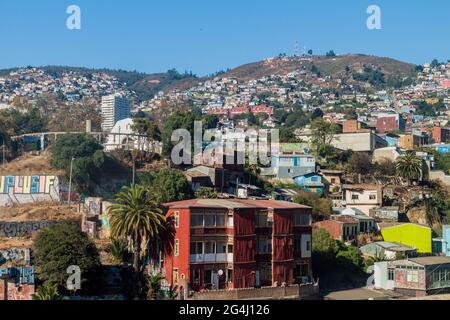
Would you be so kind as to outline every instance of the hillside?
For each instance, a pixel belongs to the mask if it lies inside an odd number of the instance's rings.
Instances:
[[[357,71],[365,66],[370,66],[380,70],[385,75],[387,79],[394,78],[401,78],[409,76],[414,72],[415,65],[388,58],[364,55],[357,55],[350,54],[333,57],[315,56],[308,59],[298,57],[294,57],[282,59],[273,59],[256,62],[240,66],[225,73],[222,77],[234,77],[243,80],[248,80],[276,74],[280,75],[289,73],[303,68],[309,70],[314,64],[322,74],[330,76],[339,76],[344,73],[347,66],[353,71]]]
[[[88,77],[94,73],[104,73],[114,77],[121,83],[126,84],[127,89],[135,92],[141,101],[151,98],[160,91],[166,91],[174,89],[186,89],[196,85],[199,80],[196,75],[187,72],[183,73],[180,73],[173,69],[163,73],[148,74],[136,71],[117,70],[109,69],[97,69],[77,67],[59,66],[45,66],[38,68],[55,77],[61,77],[63,73],[73,73],[79,75]],[[20,68],[13,68],[0,70],[0,77],[6,76],[10,73],[18,70]]]
[[[242,81],[246,81],[272,75],[283,75],[295,71],[302,70],[318,72],[323,75],[331,76],[337,78],[354,78],[349,81],[369,82],[383,85],[392,84],[391,80],[398,81],[414,74],[415,65],[388,58],[357,54],[348,54],[331,57],[320,56],[304,57],[277,57],[243,65],[220,74],[220,78],[233,77]],[[211,79],[211,77],[200,78],[191,72],[180,73],[174,69],[161,73],[149,74],[133,71],[56,66],[38,67],[53,78],[61,78],[62,73],[72,73],[90,78],[93,73],[104,73],[118,79],[118,88],[125,88],[136,93],[137,99],[141,101],[148,100],[160,91],[168,92],[174,89],[185,90],[197,85],[199,82]],[[18,69],[0,69],[0,76],[5,77],[11,72]]]

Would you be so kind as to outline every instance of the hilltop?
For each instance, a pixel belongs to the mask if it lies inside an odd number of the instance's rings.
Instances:
[[[310,70],[314,65],[322,74],[334,77],[338,77],[344,74],[347,66],[352,71],[357,72],[365,66],[369,66],[380,71],[385,75],[387,79],[408,77],[415,72],[415,65],[384,57],[371,56],[360,54],[348,54],[331,57],[320,56],[304,57],[290,57],[267,59],[262,61],[246,64],[233,69],[222,75],[224,77],[234,77],[245,81],[247,80],[260,78],[271,75],[283,75],[301,69]]]

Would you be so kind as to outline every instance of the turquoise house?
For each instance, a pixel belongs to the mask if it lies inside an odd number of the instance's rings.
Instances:
[[[316,173],[310,173],[303,175],[297,176],[293,178],[295,185],[296,185],[307,191],[314,193],[320,194],[320,195],[324,194],[324,185],[322,176]]]

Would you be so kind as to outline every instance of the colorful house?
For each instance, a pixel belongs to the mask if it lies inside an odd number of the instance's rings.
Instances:
[[[409,223],[380,223],[379,225],[384,241],[389,242],[396,242],[405,245],[409,246],[416,247],[418,253],[432,253],[432,231],[429,227],[417,224]]]
[[[310,173],[308,174],[302,175],[295,177],[294,178],[294,183],[305,190],[310,192],[315,193],[322,195],[324,192],[324,185],[322,176],[316,173]]]
[[[282,180],[290,180],[301,175],[303,175],[316,172],[316,158],[311,155],[278,155],[272,157],[272,169],[271,175],[274,175],[277,179]]]

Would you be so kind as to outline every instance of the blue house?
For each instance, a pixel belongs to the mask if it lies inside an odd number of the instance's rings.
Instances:
[[[305,155],[278,155],[272,157],[272,173],[277,179],[282,180],[290,180],[296,177],[316,172],[316,160],[314,156],[310,155]]]
[[[383,136],[382,136],[384,140],[386,140],[388,144],[389,147],[397,147],[399,142],[400,136],[390,133],[387,134]]]
[[[324,185],[322,176],[316,173],[308,173],[310,174],[301,175],[293,178],[296,185],[302,188],[307,191],[315,193],[322,195],[324,193],[324,189],[325,185]]]

